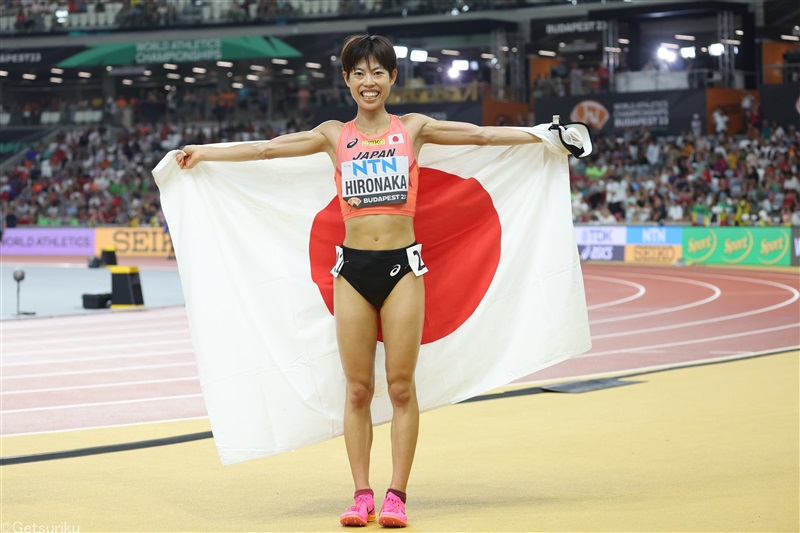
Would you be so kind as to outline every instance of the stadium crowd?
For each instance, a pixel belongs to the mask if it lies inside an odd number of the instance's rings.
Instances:
[[[800,132],[792,126],[787,130],[754,115],[745,133],[730,136],[723,132],[707,136],[697,129],[675,137],[653,137],[647,130],[630,130],[620,136],[598,135],[595,139],[595,153],[588,159],[570,159],[573,220],[577,223],[683,224],[708,225],[800,225]],[[269,139],[286,132],[306,129],[313,126],[311,113],[295,113],[282,122],[259,120],[257,114],[234,114],[223,120],[200,120],[195,111],[186,114],[169,111],[157,120],[144,120],[138,115],[132,128],[121,125],[112,107],[103,123],[63,129],[52,139],[29,146],[17,163],[0,174],[0,196],[4,226],[33,225],[42,226],[163,225],[159,194],[150,172],[167,151],[189,144]]]
[[[317,3],[297,0],[45,0],[0,0],[0,17],[13,17],[13,28],[16,33],[66,32],[77,27],[102,28],[143,28],[185,26],[204,24],[266,23],[281,24],[301,18],[328,18],[342,16],[371,16],[389,12],[406,16],[410,14],[452,13],[453,9],[460,10],[465,4],[451,0],[327,0]],[[471,0],[468,9],[475,10],[525,6],[524,0]],[[92,15],[91,19],[80,20],[82,14]],[[74,16],[78,22],[67,21]]]
[[[708,135],[688,131],[674,138],[655,138],[644,130],[630,130],[620,137],[603,135],[596,139],[596,154],[587,160],[571,159],[571,177],[573,216],[574,222],[599,223],[725,225],[800,225],[800,132],[792,125],[787,130],[769,121],[750,123],[745,134],[729,136],[724,133]]]

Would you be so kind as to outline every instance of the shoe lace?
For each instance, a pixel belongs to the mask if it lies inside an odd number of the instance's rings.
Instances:
[[[382,508],[382,511],[397,512],[404,512],[403,506],[403,502],[399,498],[393,497],[387,497]]]
[[[370,509],[371,498],[367,495],[363,495],[355,498],[354,505],[349,509],[352,511],[360,511],[362,507],[369,513]]]

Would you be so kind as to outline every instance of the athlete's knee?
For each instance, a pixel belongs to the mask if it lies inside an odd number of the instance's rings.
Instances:
[[[392,405],[396,408],[403,408],[410,404],[415,398],[415,386],[413,380],[405,379],[390,380],[388,387],[388,391]]]
[[[370,406],[374,393],[374,387],[366,385],[362,383],[354,382],[348,382],[347,387],[347,400],[354,408],[364,408]]]

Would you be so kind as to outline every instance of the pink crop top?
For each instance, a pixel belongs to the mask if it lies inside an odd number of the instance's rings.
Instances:
[[[357,130],[354,121],[347,122],[340,133],[336,154],[335,179],[343,220],[363,215],[378,214],[388,214],[414,216],[415,212],[419,177],[419,171],[413,148],[413,143],[399,118],[391,114],[389,130],[379,137],[367,137]]]

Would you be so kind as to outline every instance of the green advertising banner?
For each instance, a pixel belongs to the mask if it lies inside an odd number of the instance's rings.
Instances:
[[[698,227],[686,227],[683,232],[683,258],[686,262],[731,265],[790,265],[791,257],[791,227],[722,227],[718,228]]]
[[[60,62],[59,67],[80,67],[100,65],[127,65],[142,64],[196,62],[224,60],[300,57],[302,54],[296,49],[276,37],[247,36],[241,37],[173,40],[146,40],[134,42],[110,43],[93,46]]]

